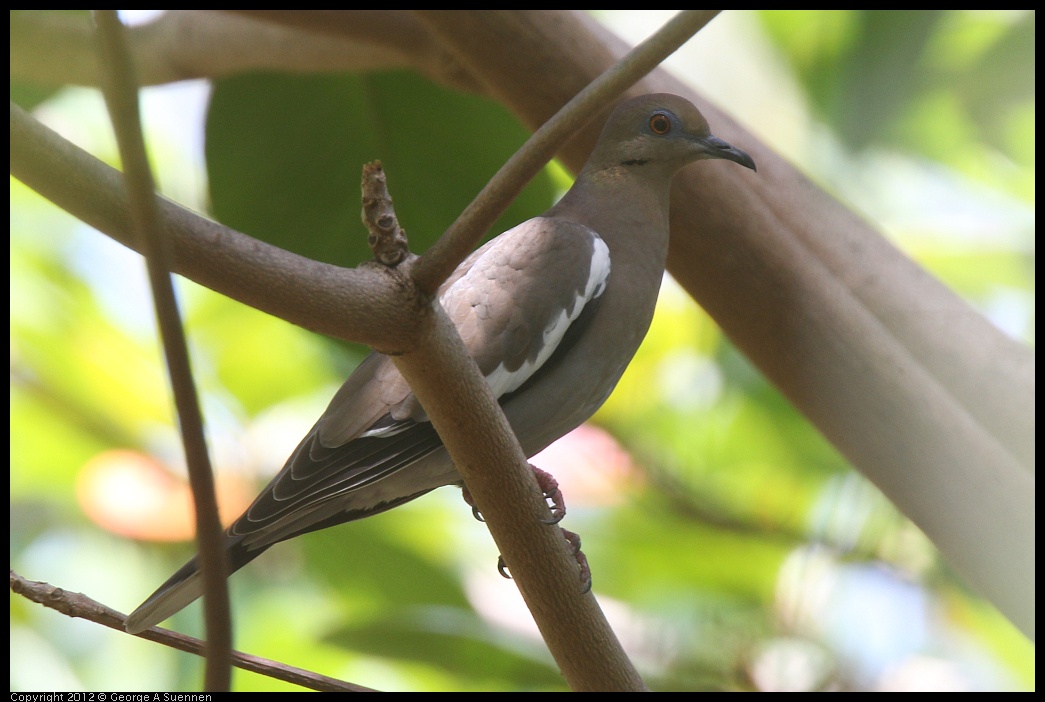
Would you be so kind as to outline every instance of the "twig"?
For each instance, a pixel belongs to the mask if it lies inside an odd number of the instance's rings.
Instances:
[[[387,180],[380,161],[364,164],[361,184],[362,196],[362,221],[369,231],[368,242],[376,261],[385,266],[393,268],[411,256],[405,230],[399,224],[387,186]]]
[[[81,593],[70,592],[44,582],[28,580],[12,570],[10,574],[10,591],[73,618],[81,618],[123,632],[126,616]],[[232,651],[231,663],[238,668],[319,691],[330,691],[373,692],[373,689],[320,675],[313,672],[237,651]],[[141,638],[159,643],[181,651],[203,656],[206,644],[197,638],[160,628],[154,627],[136,635]]]
[[[177,411],[195,505],[196,529],[204,588],[208,654],[204,685],[208,691],[228,690],[230,685],[231,627],[227,586],[227,567],[211,467],[204,437],[201,415],[186,344],[169,271],[169,244],[161,234],[162,226],[155,198],[155,190],[141,129],[137,87],[121,23],[115,11],[95,11],[103,78],[103,88],[124,166],[132,230],[143,244],[156,313]]]

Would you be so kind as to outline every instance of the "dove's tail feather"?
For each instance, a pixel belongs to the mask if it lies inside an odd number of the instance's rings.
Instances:
[[[203,583],[196,556],[186,563],[128,616],[125,626],[127,632],[137,634],[162,622],[199,598],[203,592]],[[417,498],[431,490],[426,489],[405,497],[389,501],[369,510],[347,510],[280,536],[278,540],[261,544],[257,534],[249,534],[253,540],[247,546],[245,535],[226,535],[226,552],[230,575],[246,565],[276,543],[293,538],[302,534],[323,529],[383,512]]]
[[[166,619],[190,604],[202,595],[203,584],[198,565],[198,558],[194,557],[177,571],[144,602],[128,616],[124,629],[131,634],[138,634]]]

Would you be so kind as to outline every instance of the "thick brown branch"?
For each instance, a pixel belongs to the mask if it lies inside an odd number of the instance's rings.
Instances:
[[[558,525],[547,525],[548,509],[522,451],[484,378],[467,355],[456,329],[439,306],[427,325],[419,351],[394,358],[395,362],[431,418],[482,513],[492,535],[507,562],[539,629],[572,690],[643,690],[646,686],[621,648],[591,591],[581,594],[576,561]],[[598,669],[604,677],[595,680],[585,674]],[[573,646],[573,650],[563,655],[562,646]]]
[[[157,202],[173,251],[173,271],[239,301],[309,329],[391,352],[407,351],[415,342],[418,309],[398,274],[382,267],[346,269],[309,260],[252,238],[204,218],[157,195]],[[120,182],[120,174],[45,127],[12,102],[10,126],[11,148],[11,174],[63,209],[139,253],[142,248],[129,229],[126,198]]]
[[[422,24],[408,12],[389,10],[241,10],[232,12],[293,28],[305,29],[311,34],[335,36],[361,47],[371,47],[375,54],[372,69],[380,70],[379,61],[389,54],[404,62],[419,73],[454,88],[473,92],[481,90],[473,75],[464,70],[440,42],[436,41]]]
[[[219,78],[251,71],[268,70],[289,73],[348,71],[359,73],[393,69],[412,69],[434,80],[465,90],[477,90],[476,83],[408,12],[394,11],[256,11],[170,10],[148,23],[128,28],[128,39],[143,85],[155,85],[196,78]],[[10,78],[40,85],[99,85],[98,65],[92,42],[92,27],[87,16],[61,14],[51,11],[17,11],[11,14]]]

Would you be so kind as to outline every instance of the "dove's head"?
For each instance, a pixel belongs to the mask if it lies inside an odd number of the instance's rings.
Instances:
[[[589,162],[599,168],[638,167],[664,168],[672,172],[693,161],[711,159],[725,159],[755,170],[755,163],[748,154],[713,135],[706,120],[697,108],[687,100],[676,95],[662,93],[639,96],[620,103],[610,115]]]

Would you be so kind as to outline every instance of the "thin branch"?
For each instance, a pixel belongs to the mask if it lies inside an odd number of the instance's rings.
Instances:
[[[227,584],[228,569],[210,462],[203,430],[203,423],[186,343],[169,270],[169,245],[163,236],[153,180],[141,128],[137,86],[121,23],[115,10],[99,10],[94,12],[98,30],[98,44],[103,72],[103,89],[123,162],[132,229],[143,244],[155,309],[173,392],[195,506],[197,538],[203,583],[207,647],[205,689],[209,691],[228,691],[231,681],[231,625]]]
[[[27,599],[73,618],[80,618],[125,633],[126,616],[80,593],[74,593],[43,582],[27,580],[12,570],[10,574],[10,590]],[[318,691],[371,692],[375,690],[260,657],[232,650],[232,665],[244,670]],[[158,627],[154,627],[136,636],[140,638],[162,644],[171,648],[200,656],[205,656],[206,643],[196,638]]]
[[[489,228],[530,180],[552,159],[568,138],[590,121],[626,89],[658,65],[710,21],[719,11],[691,10],[681,12],[577,94],[527,140],[498,171],[437,242],[421,256],[411,275],[423,291],[433,293],[471,251]],[[454,34],[453,11],[429,11],[415,11],[440,38]]]

